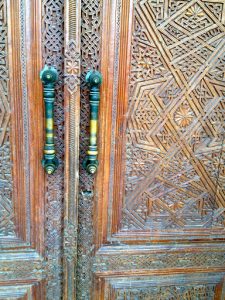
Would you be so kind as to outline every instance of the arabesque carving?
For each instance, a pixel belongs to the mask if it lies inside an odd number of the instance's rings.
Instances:
[[[184,230],[224,229],[225,191],[224,145],[225,137],[224,91],[225,87],[225,57],[223,51],[225,45],[224,8],[224,1],[219,1],[215,4],[209,1],[171,1],[168,6],[164,0],[158,1],[139,1],[135,6],[134,29],[132,39],[132,56],[130,78],[129,114],[127,118],[126,149],[127,156],[126,165],[126,185],[125,202],[122,226],[123,230],[151,230],[161,232],[166,232],[177,229]]]

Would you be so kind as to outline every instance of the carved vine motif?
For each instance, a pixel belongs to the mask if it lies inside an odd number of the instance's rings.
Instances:
[[[7,34],[7,6],[5,0],[1,0],[0,3],[0,37],[0,51],[1,55],[0,60],[0,236],[14,235],[13,209],[12,198],[12,180],[11,169],[12,161],[11,163],[10,134],[10,103],[8,85],[9,76],[8,75],[8,63]]]
[[[225,130],[224,98],[225,78],[224,74],[225,64],[225,57],[223,51],[225,44],[224,36],[225,32],[224,21],[224,1],[220,1],[215,5],[206,1],[198,1],[194,3],[189,1],[173,1],[167,6],[164,0],[138,1],[135,8],[134,27],[132,45],[132,65],[130,77],[130,93],[129,106],[133,107],[128,117],[127,140],[126,185],[126,208],[124,212],[123,229],[151,229],[157,231],[165,231],[179,229],[187,230],[224,228],[224,205],[225,201],[224,170],[224,138]],[[149,16],[146,11],[152,12]]]
[[[47,299],[51,300],[54,299],[61,299],[62,293],[62,248],[63,244],[62,237],[63,198],[63,190],[64,184],[63,180],[64,176],[63,166],[64,144],[64,117],[63,94],[63,70],[64,58],[63,54],[64,36],[63,25],[64,27],[64,0],[58,0],[52,1],[50,0],[42,0],[42,16],[43,58],[43,63],[55,67],[59,74],[59,80],[56,87],[56,98],[54,115],[55,123],[55,141],[56,151],[60,162],[59,167],[54,176],[50,176],[47,178],[46,205],[46,239],[45,243],[46,247],[46,268],[48,276],[47,277]]]

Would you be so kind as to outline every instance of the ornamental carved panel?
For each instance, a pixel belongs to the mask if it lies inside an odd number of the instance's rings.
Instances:
[[[132,299],[136,299],[145,300],[156,300],[154,299],[163,300],[171,300],[176,299],[183,300],[187,299],[200,300],[214,300],[215,292],[215,285],[208,285],[210,286],[202,285],[195,286],[191,286],[169,287],[163,287],[165,288],[156,287],[141,289],[133,289],[129,290],[125,289],[121,289],[116,292],[116,300]]]
[[[158,235],[177,235],[177,231],[186,235],[199,235],[203,232],[210,234],[224,233],[225,171],[224,167],[225,151],[224,147],[225,135],[224,127],[225,83],[224,71],[225,63],[224,48],[225,44],[224,1],[204,1],[145,1],[130,2],[133,12],[132,25],[127,33],[128,50],[126,54],[122,48],[127,46],[119,34],[114,40],[120,50],[115,55],[117,64],[114,68],[114,105],[112,118],[114,134],[112,134],[111,175],[114,179],[111,188],[110,200],[117,208],[115,215],[117,221],[116,229],[112,229],[114,233],[119,230],[123,233],[135,231],[151,232],[151,236]],[[125,22],[118,13],[117,26],[121,35]],[[121,14],[125,6],[123,0],[118,8]],[[120,72],[122,63],[129,76]],[[127,87],[121,84],[127,79]],[[121,57],[128,60],[124,62]]]
[[[80,188],[78,238],[77,299],[224,299],[224,262],[225,171],[224,167],[225,149],[224,107],[225,103],[224,50],[225,44],[224,1],[129,0],[107,0],[94,2],[92,6],[87,6],[83,0],[83,19],[81,36],[84,42],[82,60],[83,76],[90,68],[99,69],[103,76],[99,120],[99,167],[96,180],[90,179],[81,166],[80,171]],[[81,114],[81,160],[86,148],[88,125],[87,111],[88,107],[86,84],[81,76],[82,97]],[[92,42],[90,36],[101,42],[96,45]],[[96,21],[94,14],[101,8]]]
[[[159,276],[153,280],[153,277],[149,276],[145,277],[134,277],[129,280],[125,279],[123,283],[117,278],[113,278],[107,279],[107,287],[105,291],[105,299],[109,300],[113,299],[120,300],[130,300],[134,299],[147,300],[188,300],[186,299],[195,300],[207,300],[224,299],[219,297],[218,298],[218,293],[221,289],[221,277],[217,276],[214,274],[197,274],[193,276],[193,281],[190,276],[186,275],[175,275],[164,277],[166,276]],[[208,283],[204,277],[207,277]],[[196,281],[194,284],[194,280]]]

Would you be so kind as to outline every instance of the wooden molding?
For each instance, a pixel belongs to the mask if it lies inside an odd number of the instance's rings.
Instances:
[[[75,299],[76,282],[75,278],[76,274],[77,248],[77,230],[78,214],[77,210],[79,175],[79,134],[80,112],[80,34],[81,8],[80,0],[65,0],[65,59],[64,92],[65,114],[65,188],[64,211],[64,254],[63,258],[64,276],[64,299]]]

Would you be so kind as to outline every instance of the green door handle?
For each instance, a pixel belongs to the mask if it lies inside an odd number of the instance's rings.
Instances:
[[[42,161],[42,165],[44,168],[47,174],[53,174],[57,168],[59,164],[58,158],[57,158],[55,149],[54,140],[54,126],[53,113],[55,98],[55,85],[58,79],[58,74],[56,69],[52,67],[46,65],[40,73],[40,78],[43,84],[43,89],[45,108],[45,139],[44,152]]]
[[[88,84],[90,88],[90,93],[89,97],[90,105],[90,133],[89,144],[88,148],[87,155],[84,161],[84,166],[88,173],[92,174],[96,173],[98,166],[98,158],[97,160],[98,154],[97,138],[98,130],[98,116],[100,97],[100,86],[102,82],[102,76],[100,72],[96,71],[91,71],[87,73],[86,77],[86,81]]]

